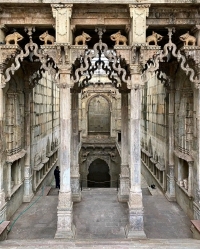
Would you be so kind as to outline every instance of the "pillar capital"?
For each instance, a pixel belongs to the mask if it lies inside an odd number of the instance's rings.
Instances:
[[[56,42],[59,43],[65,43],[70,42],[70,35],[71,29],[70,24],[70,20],[72,13],[72,9],[73,5],[71,4],[63,4],[59,3],[61,4],[52,4],[51,6],[52,8],[53,16],[55,19],[55,23],[56,23],[55,27],[56,31]]]
[[[132,17],[131,34],[131,39],[130,43],[132,44],[139,43],[145,43],[146,41],[146,18],[149,14],[149,12],[150,4],[131,4],[130,6],[129,4],[130,14],[131,19]]]

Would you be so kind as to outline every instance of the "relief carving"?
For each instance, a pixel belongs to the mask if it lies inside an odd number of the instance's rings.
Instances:
[[[17,32],[12,33],[14,34],[10,34],[5,37],[6,46],[7,45],[11,44],[11,41],[14,41],[14,44],[17,45],[18,43],[18,41],[22,40],[24,37]]]
[[[152,34],[153,35],[148,36],[146,39],[147,44],[148,42],[148,46],[150,42],[154,42],[154,45],[157,45],[157,42],[161,41],[163,37],[164,36],[162,36],[159,34],[153,31]]]
[[[190,35],[189,32],[188,30],[188,32],[180,36],[179,39],[184,42],[184,46],[186,46],[190,45],[195,46],[196,42],[196,38],[195,37]]]
[[[75,39],[75,45],[78,45],[79,42],[82,42],[82,45],[86,45],[86,41],[90,41],[91,39],[90,35],[86,33],[85,33],[83,30],[82,35],[77,36]]]
[[[48,45],[46,44],[49,42],[53,45],[55,41],[55,38],[47,33],[49,32],[47,31],[45,32],[41,35],[39,37],[40,40],[44,42],[44,45]]]
[[[112,41],[115,41],[115,45],[119,45],[119,43],[123,43],[123,45],[127,45],[127,38],[125,36],[121,35],[121,32],[119,31],[116,33],[111,35],[110,38]]]

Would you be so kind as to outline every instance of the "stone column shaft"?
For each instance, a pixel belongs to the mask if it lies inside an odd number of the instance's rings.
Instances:
[[[121,167],[120,182],[120,186],[118,194],[118,200],[122,202],[126,202],[128,201],[129,193],[129,175],[128,156],[128,150],[129,152],[128,145],[128,93],[126,92],[122,92],[121,95]]]
[[[72,129],[71,146],[72,144],[71,153],[72,153],[71,158],[72,159],[71,166],[71,180],[72,196],[72,200],[78,202],[81,200],[80,182],[79,165],[79,152],[78,148],[79,144],[79,107],[78,103],[79,97],[77,92],[73,92],[75,93],[72,93]]]
[[[23,201],[26,202],[30,202],[33,196],[34,196],[32,188],[32,178],[31,159],[31,126],[30,107],[30,99],[31,89],[27,88],[29,89],[25,89],[24,93],[25,111],[25,144],[26,154],[25,158],[24,177],[24,190]]]
[[[71,134],[71,100],[70,87],[64,83],[59,87],[61,87],[60,92],[60,188],[58,205],[57,212],[58,219],[57,224],[57,230],[55,236],[57,238],[70,239],[74,237],[75,232],[75,228],[73,224],[73,208],[71,192],[70,176],[71,150],[70,152]],[[63,73],[60,76],[60,82],[70,82],[69,74]]]
[[[134,73],[132,76],[132,87],[130,95],[130,135],[129,133],[130,141],[130,186],[131,186],[130,190],[128,206],[129,206],[129,222],[126,233],[128,238],[147,238],[144,232],[143,215],[142,190],[141,192],[141,166],[140,149],[141,151],[140,144],[140,124],[141,102],[141,86],[138,84],[141,84],[141,78],[139,73]],[[135,68],[137,68],[137,64]]]
[[[175,96],[175,92],[172,88],[169,93],[169,104],[168,123],[168,142],[169,140],[168,149],[168,162],[169,160],[167,179],[167,189],[166,196],[169,201],[175,201],[175,184],[174,165],[174,114]]]

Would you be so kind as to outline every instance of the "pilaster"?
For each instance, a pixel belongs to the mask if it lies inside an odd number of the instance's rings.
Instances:
[[[78,163],[79,156],[79,152],[78,148],[79,142],[79,119],[78,115],[79,113],[79,109],[78,100],[79,100],[78,96],[78,92],[74,91],[72,93],[72,127],[71,146],[71,183],[72,195],[72,199],[74,202],[78,202],[81,201],[80,181],[79,166],[79,161]]]
[[[137,43],[146,43],[146,18],[149,14],[149,9],[150,5],[148,4],[132,4],[134,5],[129,5],[130,10],[131,24],[130,40],[130,44],[133,45]]]
[[[121,202],[126,202],[128,201],[130,185],[129,187],[129,174],[128,155],[128,108],[128,92],[121,92],[121,166],[120,183],[120,187],[118,193],[118,200]]]
[[[169,90],[169,103],[168,122],[168,149],[167,147],[168,153],[168,166],[167,183],[167,187],[166,198],[170,201],[174,201],[176,200],[175,195],[175,174],[174,169],[175,171],[174,160],[174,148],[175,150],[174,143],[174,135],[175,137],[174,130],[174,118],[175,98],[175,91],[173,87],[173,81],[172,83]]]
[[[24,189],[23,202],[30,202],[34,195],[33,193],[32,186],[32,178],[31,159],[31,127],[30,102],[30,98],[31,90],[28,86],[24,89],[24,93],[25,111],[25,138],[26,136],[25,143],[25,147],[26,153],[25,158],[24,177]],[[28,84],[27,79],[26,77],[26,81],[25,84]]]
[[[142,196],[141,185],[141,165],[140,150],[141,152],[140,143],[140,122],[141,116],[140,118],[141,110],[141,90],[142,86],[141,77],[141,72],[140,65],[136,64],[131,66],[131,81],[130,104],[130,153],[130,191],[128,204],[129,208],[129,223],[126,228],[126,236],[129,238],[147,238],[144,231],[143,210]]]
[[[70,20],[72,12],[72,9],[73,5],[71,4],[52,4],[51,6],[52,8],[53,16],[55,19],[55,23],[56,23],[55,27],[56,33],[56,42],[59,43],[71,43],[71,35]]]

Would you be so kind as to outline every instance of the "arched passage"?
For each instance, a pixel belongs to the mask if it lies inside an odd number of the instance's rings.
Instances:
[[[110,187],[110,179],[109,168],[107,164],[104,160],[100,159],[97,159],[93,161],[89,167],[89,173],[87,177],[88,183],[88,187],[105,188]]]

